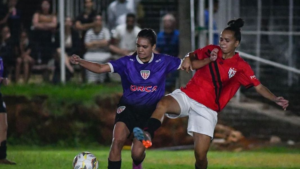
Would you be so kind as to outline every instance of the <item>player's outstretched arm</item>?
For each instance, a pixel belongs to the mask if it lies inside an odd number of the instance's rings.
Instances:
[[[285,111],[289,104],[289,103],[290,102],[282,97],[278,97],[273,94],[268,88],[261,84],[257,85],[259,86],[255,86],[256,91],[264,97],[270,100],[275,102],[277,105],[281,106]]]
[[[216,48],[214,49],[213,49],[211,53],[209,58],[199,59],[196,57],[195,53],[190,53],[190,58],[192,62],[192,67],[195,71],[195,69],[199,69],[203,67],[211,62],[215,61],[217,58],[218,49]]]
[[[93,72],[96,73],[101,73],[110,72],[111,70],[108,64],[101,64],[87,61],[83,59],[82,59],[77,55],[75,55],[73,54],[70,59],[70,61],[72,64],[76,64],[81,66],[88,70]]]

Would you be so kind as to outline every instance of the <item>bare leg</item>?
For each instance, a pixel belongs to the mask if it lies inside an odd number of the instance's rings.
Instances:
[[[196,165],[197,169],[207,169],[208,162],[207,159],[207,152],[208,152],[211,140],[211,137],[209,136],[194,132],[193,134],[194,142],[194,150],[196,162]]]
[[[151,117],[152,118],[154,118],[160,120],[162,124],[164,117],[165,113],[170,113],[179,115],[181,110],[179,105],[177,101],[171,96],[165,96],[159,101],[156,108]]]
[[[121,165],[121,152],[127,138],[130,133],[130,132],[125,123],[121,122],[117,122],[114,127],[113,136],[111,147],[109,155],[109,160],[108,169],[112,169],[119,168]]]

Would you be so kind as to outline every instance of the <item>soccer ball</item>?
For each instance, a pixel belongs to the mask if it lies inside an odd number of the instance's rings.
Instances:
[[[89,152],[83,152],[79,154],[74,157],[73,164],[73,169],[98,169],[98,162],[95,156]]]

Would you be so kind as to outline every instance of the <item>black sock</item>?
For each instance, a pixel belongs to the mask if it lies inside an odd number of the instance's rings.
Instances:
[[[137,160],[133,160],[133,162],[136,166],[142,163],[144,160],[146,156],[146,154],[145,154],[143,159],[138,161]]]
[[[197,167],[196,163],[195,165],[195,169],[199,169],[199,167]]]
[[[7,151],[6,140],[5,140],[1,142],[0,149],[0,159],[6,159],[7,154],[6,153]]]
[[[154,133],[161,125],[161,121],[155,118],[150,118],[147,123],[145,129],[144,127],[144,131],[150,132],[148,133],[150,134],[152,139],[154,138]]]
[[[120,169],[121,167],[121,160],[119,161],[110,161],[108,158],[108,169]]]

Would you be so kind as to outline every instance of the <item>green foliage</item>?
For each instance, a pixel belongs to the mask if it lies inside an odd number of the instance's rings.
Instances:
[[[8,146],[8,159],[18,162],[16,166],[0,165],[0,169],[30,169],[34,168],[51,169],[55,168],[66,169],[71,169],[74,156],[83,151],[89,151],[97,157],[99,161],[99,169],[103,169],[107,168],[107,160],[109,151],[108,147],[77,148],[75,149],[55,148],[47,147],[43,148],[33,147],[12,147]],[[261,150],[242,152],[225,152],[211,151],[208,153],[209,167],[211,169],[255,169],[259,168],[270,169],[296,169],[300,168],[300,153],[292,154],[289,153],[290,149],[282,148],[280,153],[272,153]],[[178,169],[194,169],[194,154],[192,150],[180,151],[169,151],[147,150],[147,155],[143,164],[144,168],[151,169],[163,169],[167,168]],[[130,155],[130,150],[123,150],[122,155],[122,168],[128,169],[131,168],[132,162]]]
[[[55,104],[61,104],[66,102],[71,103],[91,103],[95,96],[99,96],[104,97],[110,94],[118,93],[122,93],[122,88],[119,83],[99,84],[83,84],[70,83],[66,84],[55,85],[49,84],[26,84],[28,85],[20,84],[13,84],[6,86],[1,86],[1,91],[3,95],[18,96],[24,96],[30,99],[39,96],[46,97],[51,107]]]

